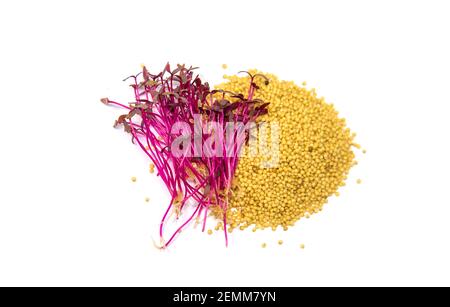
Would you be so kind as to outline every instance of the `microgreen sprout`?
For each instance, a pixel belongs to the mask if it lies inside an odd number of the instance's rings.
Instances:
[[[159,229],[160,240],[162,249],[170,245],[178,234],[191,222],[202,220],[202,230],[205,232],[208,214],[211,208],[218,207],[223,213],[222,219],[226,245],[228,245],[227,218],[226,214],[240,152],[249,138],[248,132],[239,125],[232,132],[232,145],[228,144],[224,132],[228,123],[241,123],[245,125],[256,120],[260,116],[268,113],[268,104],[253,97],[258,87],[254,81],[257,76],[269,81],[262,75],[251,76],[247,98],[244,94],[218,90],[211,90],[209,84],[203,81],[195,73],[196,68],[178,65],[173,71],[168,63],[160,73],[153,74],[144,66],[138,75],[128,77],[123,81],[131,81],[130,86],[134,94],[134,101],[127,105],[104,98],[100,100],[105,104],[127,109],[128,113],[120,116],[115,123],[115,127],[123,127],[126,132],[131,134],[132,140],[147,156],[151,163],[150,172],[155,171],[165,184],[171,196],[171,200],[162,218]],[[210,144],[199,151],[195,142],[189,142],[187,148],[181,145],[182,155],[174,154],[173,145],[180,137],[179,131],[173,131],[179,122],[188,125],[188,130],[195,131],[194,138],[200,138],[201,142]],[[179,219],[192,202],[196,208],[183,221],[182,225],[166,240],[164,229],[169,216],[173,214]],[[216,123],[214,132],[207,129],[208,123]],[[218,152],[226,153],[219,156]],[[210,140],[214,136],[214,143]]]

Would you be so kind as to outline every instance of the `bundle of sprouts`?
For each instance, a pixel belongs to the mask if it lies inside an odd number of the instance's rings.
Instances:
[[[227,227],[227,216],[229,201],[232,194],[240,153],[250,137],[249,124],[256,121],[258,117],[267,114],[269,104],[255,98],[255,92],[258,88],[254,78],[261,78],[267,86],[268,82],[264,76],[256,74],[249,76],[248,90],[244,93],[238,93],[216,89],[211,89],[208,83],[204,82],[194,73],[196,68],[179,65],[172,71],[168,63],[162,72],[152,75],[145,66],[140,74],[125,79],[132,82],[131,86],[134,92],[134,101],[128,104],[124,104],[105,98],[101,101],[106,104],[127,109],[127,114],[121,115],[114,126],[122,126],[126,132],[131,134],[132,140],[149,158],[158,175],[164,182],[171,196],[171,200],[162,218],[159,229],[161,248],[166,248],[183,229],[193,221],[201,223],[203,231],[205,231],[208,214],[212,209],[219,210],[224,227],[225,242],[228,246]],[[176,231],[166,238],[164,230],[168,217],[171,213],[175,213],[178,219],[183,219],[181,225]],[[193,204],[196,208],[184,218],[188,204]]]

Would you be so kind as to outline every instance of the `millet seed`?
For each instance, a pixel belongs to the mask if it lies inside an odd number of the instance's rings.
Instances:
[[[280,127],[280,154],[278,168],[262,168],[262,163],[271,159],[261,153],[255,157],[241,157],[236,174],[236,181],[227,211],[227,220],[230,232],[236,228],[243,229],[255,225],[260,229],[269,228],[276,229],[279,225],[285,230],[303,217],[309,218],[312,214],[320,212],[330,196],[336,193],[339,187],[344,186],[350,169],[354,165],[355,157],[352,148],[360,146],[354,142],[355,135],[347,128],[345,119],[339,117],[333,105],[318,97],[315,90],[308,90],[289,81],[283,81],[271,74],[263,74],[271,80],[266,86],[263,78],[256,77],[254,81],[259,87],[254,97],[270,103],[268,115],[260,117],[259,122],[278,123]],[[228,81],[217,86],[221,89],[239,93],[247,92],[250,80],[249,76],[224,76]],[[218,207],[212,214],[218,217],[223,215]],[[253,70],[252,74],[261,73]]]

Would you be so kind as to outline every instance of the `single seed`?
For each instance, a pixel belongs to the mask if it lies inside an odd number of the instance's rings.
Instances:
[[[305,245],[304,244],[300,244],[300,248],[303,249],[305,249]]]
[[[264,242],[261,246],[263,247],[261,248],[266,248],[267,246],[266,242],[265,244]]]
[[[357,184],[361,184],[362,182],[362,180],[361,179],[357,179]]]
[[[278,243],[280,245],[284,244],[283,243],[283,240],[279,240]]]
[[[131,180],[132,182],[136,182],[137,180],[137,178],[136,177],[132,177]]]
[[[222,64],[222,68],[224,69],[227,69],[228,67],[228,65],[226,64]]]
[[[145,200],[145,202],[148,202],[146,203],[150,202],[150,198],[148,197],[146,197]]]
[[[367,152],[367,150],[363,149],[362,152],[364,154],[368,153]]]

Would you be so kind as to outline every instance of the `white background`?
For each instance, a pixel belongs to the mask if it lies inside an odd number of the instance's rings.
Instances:
[[[0,5],[0,137],[0,285],[119,286],[309,286],[318,285],[359,286],[450,285],[449,140],[450,79],[449,8],[446,1],[148,1],[2,1]],[[252,67],[275,73],[286,80],[305,81],[337,107],[368,152],[359,156],[360,165],[353,169],[347,186],[341,190],[341,197],[331,199],[324,211],[287,232],[232,233],[229,249],[225,249],[222,235],[209,236],[197,230],[186,231],[168,251],[162,252],[153,248],[152,237],[157,237],[157,225],[168,200],[160,180],[147,174],[148,161],[121,131],[112,129],[112,123],[120,112],[100,104],[99,99],[105,96],[127,101],[131,93],[122,79],[140,69],[139,64],[145,63],[155,72],[167,62],[200,65],[202,75],[213,83],[219,82],[224,71],[219,67],[223,63],[229,64],[228,74]],[[130,182],[131,175],[139,177],[136,185]],[[281,248],[275,244],[279,238],[286,242]],[[149,205],[143,201],[146,195],[152,199]],[[268,244],[267,250],[259,247],[264,241]],[[361,177],[363,185],[354,184]]]

